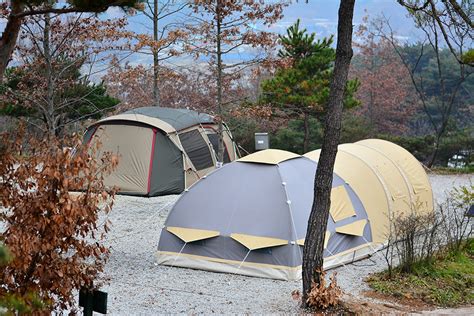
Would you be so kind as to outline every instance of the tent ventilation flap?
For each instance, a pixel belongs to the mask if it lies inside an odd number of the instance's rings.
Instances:
[[[254,250],[271,247],[282,246],[288,244],[288,240],[266,237],[262,237],[250,235],[242,234],[231,234],[230,237],[244,246],[250,250]]]
[[[327,248],[328,243],[331,233],[328,231],[326,231],[325,236],[324,244],[324,248]],[[305,238],[303,238],[298,240],[297,239],[296,243],[301,246],[304,246],[305,240]]]
[[[356,236],[363,236],[363,234],[365,227],[367,223],[367,220],[363,219],[365,220],[362,220],[356,221],[346,225],[338,227],[335,229],[337,233]]]
[[[187,243],[216,237],[220,235],[221,234],[217,231],[206,230],[196,229],[177,227],[169,227],[165,228],[171,233],[182,240],[183,242]]]

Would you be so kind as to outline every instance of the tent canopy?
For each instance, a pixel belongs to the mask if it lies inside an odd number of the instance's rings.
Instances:
[[[169,214],[160,237],[158,259],[160,263],[223,272],[232,272],[246,275],[284,279],[299,279],[301,269],[302,253],[309,215],[313,201],[313,187],[316,163],[307,158],[291,153],[278,150],[265,150],[240,159],[213,172],[190,188],[188,192],[184,192]],[[347,183],[338,175],[334,175],[333,186],[333,196],[341,199],[341,203],[335,205],[333,212],[336,219],[329,218],[325,242],[326,267],[337,265],[344,261],[346,255],[352,259],[364,255],[363,245],[371,244],[372,239],[371,226],[364,208],[360,200]],[[205,232],[217,232],[207,238],[193,241],[189,238],[185,241],[172,232],[177,227]],[[355,248],[362,249],[354,255]]]
[[[158,260],[161,264],[279,279],[297,279],[301,277],[302,250],[305,240],[308,220],[314,197],[313,187],[319,151],[309,152],[305,157],[279,150],[265,150],[247,156],[216,170],[184,192],[171,211],[162,230],[158,248]],[[362,258],[383,247],[389,236],[391,221],[394,217],[414,211],[413,205],[415,201],[421,203],[425,212],[433,212],[431,190],[428,179],[421,166],[414,157],[396,145],[378,140],[369,140],[358,143],[339,145],[331,194],[331,205],[325,239],[324,264],[326,269]],[[172,232],[178,228],[188,230],[201,239],[183,238]],[[412,181],[408,171],[422,178]]]
[[[205,113],[199,113],[193,110],[185,109],[168,108],[160,107],[142,107],[140,108],[132,109],[125,112],[122,114],[138,114],[146,116],[152,118],[156,118],[165,122],[172,126],[176,131],[180,131],[189,127],[201,124],[214,124],[215,122],[213,117]]]
[[[96,153],[99,157],[105,151],[119,155],[119,162],[117,168],[103,180],[108,187],[117,187],[120,194],[151,196],[171,194],[178,194],[215,168],[217,157],[217,124],[210,115],[186,109],[178,109],[158,107],[144,107],[127,111],[101,120],[89,127],[84,136],[84,142],[89,144],[94,141],[100,143],[100,151]],[[225,127],[223,136],[225,148],[225,163],[235,160],[237,155],[236,148],[229,130]]]

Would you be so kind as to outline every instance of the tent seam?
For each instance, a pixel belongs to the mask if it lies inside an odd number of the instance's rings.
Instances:
[[[300,260],[302,260],[303,256],[301,252],[300,246],[297,243],[298,238],[297,234],[296,227],[291,206],[291,201],[288,194],[286,187],[287,184],[283,185],[283,178],[281,173],[279,164],[276,164],[279,177],[280,177],[281,183],[282,186],[285,193],[286,199],[286,203],[288,207],[289,212],[292,224],[292,228],[293,234],[294,236],[294,240],[291,240],[292,238],[289,239],[291,245],[291,242],[295,242],[295,244],[298,248],[298,251],[300,255]],[[290,204],[287,202],[290,201]],[[293,237],[293,236],[289,236],[292,237]]]
[[[377,152],[387,158],[397,169],[402,176],[407,187],[409,194],[410,202],[414,204],[414,199],[413,194],[414,190],[413,185],[409,179],[408,178],[406,174],[403,170],[399,165],[398,163],[397,163],[384,153],[378,149],[362,144],[358,144],[354,143],[354,145],[358,145],[367,148],[371,149]]]

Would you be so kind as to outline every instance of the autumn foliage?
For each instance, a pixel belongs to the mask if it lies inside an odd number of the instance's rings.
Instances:
[[[357,114],[366,118],[375,132],[400,135],[408,132],[409,128],[406,120],[415,114],[419,106],[414,94],[408,71],[403,65],[402,61],[388,41],[383,39],[378,39],[367,26],[369,18],[365,17],[357,32],[359,41],[355,45],[359,53],[355,57],[350,76],[361,79],[357,97],[361,102],[362,106],[357,109]]]
[[[342,295],[342,290],[337,284],[336,275],[332,274],[330,277],[330,283],[326,287],[326,282],[325,278],[326,272],[322,271],[320,274],[320,283],[312,282],[311,291],[308,293],[306,302],[307,306],[318,309],[326,309],[329,307],[338,306],[339,302]]]
[[[109,154],[105,154],[100,161],[91,160],[91,155],[85,148],[81,148],[79,139],[74,140],[75,149],[61,147],[56,141],[49,139],[41,141],[29,140],[28,150],[23,150],[23,132],[15,137],[2,135],[2,148],[0,148],[0,222],[5,225],[0,228],[0,242],[7,246],[11,255],[11,260],[4,266],[0,266],[0,297],[15,296],[28,302],[32,293],[41,300],[48,311],[70,309],[74,309],[74,291],[84,286],[89,288],[102,270],[110,250],[101,243],[109,226],[108,220],[99,220],[101,214],[109,212],[113,203],[114,192],[107,191],[103,184],[103,178],[117,163],[117,159]],[[70,193],[77,188],[84,189],[79,193]]]

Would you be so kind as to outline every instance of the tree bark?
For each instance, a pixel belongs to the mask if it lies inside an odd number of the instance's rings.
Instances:
[[[309,146],[309,138],[310,134],[309,125],[309,115],[308,113],[304,113],[304,135],[303,148],[303,152],[306,153],[308,152]]]
[[[155,47],[153,50],[153,90],[154,106],[160,106],[160,99],[159,76],[159,64],[158,51]],[[153,17],[153,36],[155,43],[158,41],[158,4],[159,6],[158,0],[154,0]]]
[[[311,288],[312,281],[319,285],[323,266],[324,242],[330,206],[330,196],[332,185],[334,165],[340,136],[344,93],[351,60],[353,54],[352,47],[353,16],[355,0],[341,0],[338,15],[338,28],[336,57],[333,77],[331,81],[329,100],[327,110],[324,135],[321,153],[315,178],[314,193],[314,199],[309,219],[303,254],[302,276],[303,280],[303,306],[307,307],[307,296]]]
[[[48,130],[48,136],[52,138],[56,136],[57,123],[58,117],[55,112],[54,96],[54,92],[53,65],[53,57],[51,54],[51,48],[50,43],[51,33],[50,35],[51,27],[51,20],[50,13],[46,13],[44,16],[43,43],[43,52],[45,60],[46,67],[45,71],[46,73],[47,87],[47,94],[46,99],[47,103],[46,110],[46,115]]]
[[[24,5],[19,1],[13,0],[11,3],[11,13],[8,17],[6,25],[1,37],[0,42],[0,82],[2,82],[4,74],[10,60],[12,54],[14,50],[21,27],[23,21],[23,17],[18,17],[17,14],[23,12]]]
[[[222,90],[222,71],[223,73],[222,64],[221,36],[221,22],[222,24],[221,5],[222,5],[221,0],[216,0],[216,40],[217,74],[217,112],[219,117],[218,126],[218,148],[217,161],[219,166],[223,163],[224,157],[224,146],[223,135],[224,131],[223,120]]]

